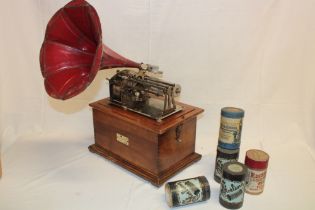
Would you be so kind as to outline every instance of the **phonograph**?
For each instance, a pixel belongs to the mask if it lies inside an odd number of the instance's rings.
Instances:
[[[56,12],[47,25],[45,36],[40,53],[40,65],[46,91],[50,96],[57,99],[66,100],[79,94],[86,89],[95,77],[98,71],[104,69],[117,68],[121,69],[109,81],[110,97],[92,103],[94,131],[95,143],[89,146],[89,150],[106,158],[149,181],[154,185],[159,186],[182,169],[199,160],[201,156],[195,152],[195,144],[197,115],[201,113],[202,109],[175,101],[175,97],[179,95],[181,90],[179,85],[150,76],[147,72],[159,73],[156,67],[148,64],[138,63],[125,58],[118,54],[102,43],[102,33],[99,18],[95,9],[87,2],[83,0],[73,0]]]

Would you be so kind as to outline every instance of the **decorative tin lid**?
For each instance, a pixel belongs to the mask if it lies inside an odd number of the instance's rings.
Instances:
[[[210,184],[209,183],[206,177],[204,176],[200,176],[198,177],[200,181],[202,184],[204,192],[204,198],[202,199],[207,200],[210,198],[211,194]]]
[[[219,146],[218,145],[217,150],[218,152],[228,154],[232,154],[239,153],[240,148],[239,150],[239,148],[235,149],[226,149]]]
[[[245,179],[247,172],[247,167],[243,164],[239,162],[228,162],[223,165],[223,176],[221,177],[228,179],[232,181],[241,181],[245,180]]]
[[[239,149],[225,149],[219,146],[217,148],[217,157],[224,158],[229,158],[227,159],[233,158],[238,159],[239,155]]]
[[[167,203],[169,207],[173,207],[173,199],[172,195],[173,195],[171,188],[170,190],[170,186],[171,185],[167,184],[165,186],[165,198]]]
[[[246,151],[245,163],[249,168],[258,169],[263,169],[267,168],[269,159],[269,155],[265,152],[261,150],[253,149]]]
[[[245,113],[243,109],[232,107],[225,107],[221,109],[221,115],[225,117],[232,118],[240,118],[244,117],[244,113]]]

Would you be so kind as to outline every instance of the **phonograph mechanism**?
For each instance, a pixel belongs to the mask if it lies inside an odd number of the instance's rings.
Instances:
[[[110,97],[110,101],[114,104],[143,115],[157,120],[159,121],[164,118],[173,114],[181,110],[181,106],[175,104],[175,97],[179,95],[181,90],[179,85],[172,83],[167,82],[147,75],[145,71],[152,71],[151,67],[147,65],[141,65],[142,68],[137,72],[134,72],[130,70],[117,71],[116,75],[109,79]],[[144,70],[143,66],[150,67],[145,69]]]
[[[89,147],[90,151],[94,152],[110,160],[136,174],[148,180],[154,185],[159,186],[168,179],[187,166],[200,159],[201,155],[195,153],[196,116],[204,110],[185,104],[175,102],[175,97],[179,95],[181,90],[179,85],[148,76],[147,72],[159,73],[155,67],[150,65],[132,61],[118,54],[102,43],[102,33],[99,18],[96,11],[90,4],[83,0],[73,0],[56,12],[47,25],[45,35],[40,54],[40,63],[46,91],[50,96],[57,99],[66,100],[79,94],[85,90],[93,80],[99,70],[120,67],[137,68],[138,72],[126,69],[117,72],[109,81],[110,97],[90,104],[93,109],[93,116],[95,143]]]

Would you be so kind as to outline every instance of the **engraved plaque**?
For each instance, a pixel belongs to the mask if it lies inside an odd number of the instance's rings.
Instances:
[[[125,146],[129,146],[129,141],[128,137],[126,137],[118,133],[116,135],[116,140],[121,143],[127,145]]]

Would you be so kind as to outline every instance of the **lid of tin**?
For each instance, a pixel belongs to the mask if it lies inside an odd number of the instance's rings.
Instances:
[[[249,168],[258,169],[263,169],[267,168],[269,159],[269,155],[265,152],[261,150],[253,149],[246,151],[245,163]]]
[[[172,190],[169,184],[167,183],[165,186],[165,198],[167,203],[169,207],[173,207],[173,195]]]
[[[239,149],[226,149],[219,146],[217,148],[217,157],[226,158],[231,158],[238,159],[239,155]]]
[[[227,117],[230,118],[240,118],[244,117],[244,113],[245,113],[243,109],[232,107],[225,107],[221,109],[221,116]]]
[[[204,176],[200,176],[198,177],[202,186],[204,192],[203,193],[203,200],[208,200],[210,198],[211,192],[209,183],[206,177]]]
[[[239,148],[237,149],[226,149],[219,146],[217,147],[217,151],[222,153],[229,154],[234,154],[239,152]]]
[[[222,177],[228,179],[232,181],[241,181],[245,180],[245,179],[247,172],[247,167],[243,164],[239,162],[228,162],[223,165],[223,173]]]

